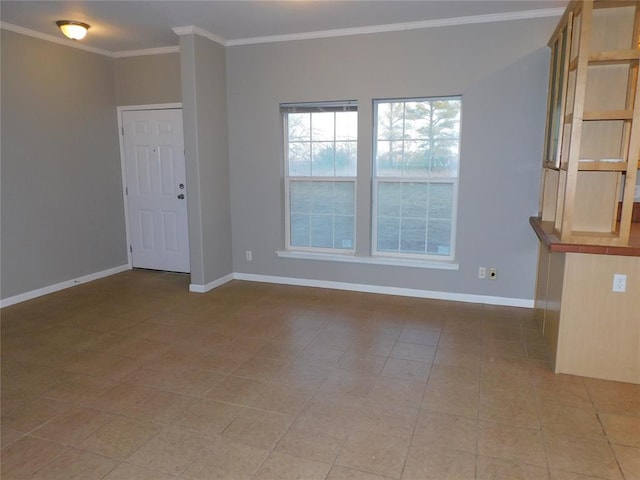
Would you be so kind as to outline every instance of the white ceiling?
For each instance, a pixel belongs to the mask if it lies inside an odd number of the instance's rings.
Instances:
[[[84,46],[111,52],[120,52],[177,46],[178,39],[172,27],[196,26],[232,44],[255,38],[329,31],[350,28],[362,28],[483,15],[510,14],[540,10],[564,8],[568,0],[394,0],[390,1],[374,0],[314,0],[267,1],[263,0],[195,1],[110,1],[101,0],[83,1],[1,1],[0,17],[5,27],[9,24],[51,36],[62,37],[54,22],[63,19],[83,21],[92,25],[89,34],[82,42]]]

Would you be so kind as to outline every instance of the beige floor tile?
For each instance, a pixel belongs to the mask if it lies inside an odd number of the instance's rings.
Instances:
[[[598,412],[640,417],[640,384],[623,383],[594,379],[584,379],[585,383],[591,398]]]
[[[423,382],[427,381],[431,367],[431,363],[422,362],[401,359],[389,357],[380,375],[408,381]]]
[[[640,480],[640,448],[617,445],[613,444],[612,447],[616,458],[624,475],[626,480]]]
[[[385,405],[399,405],[409,407],[420,407],[426,386],[424,382],[414,382],[381,376],[377,378],[374,384],[366,398],[369,403]]]
[[[506,425],[481,422],[480,427],[478,446],[478,454],[493,457],[524,463],[542,466],[546,466],[546,459],[542,436],[541,432],[534,430]]]
[[[373,355],[366,355],[354,352],[348,351],[341,358],[338,363],[338,368],[350,371],[356,373],[361,373],[367,375],[378,375],[382,370],[387,360],[387,356]]]
[[[640,447],[640,417],[635,417],[600,413],[599,416],[608,439],[612,443],[634,447]]]
[[[331,372],[330,368],[314,365],[308,365],[297,363],[294,361],[282,369],[273,379],[274,383],[289,385],[305,389],[316,390],[323,384]]]
[[[467,452],[437,447],[432,447],[427,449],[411,447],[407,458],[405,467],[402,476],[402,480],[473,480],[475,476],[476,455]]]
[[[243,407],[220,402],[208,399],[198,399],[188,405],[186,409],[171,422],[172,425],[203,434],[213,436],[221,434],[245,409]]]
[[[479,416],[480,420],[506,424],[535,429],[540,429],[537,407],[533,396],[527,399],[512,396],[503,392],[495,392],[487,393],[482,390],[480,394],[479,411]]]
[[[453,385],[445,386],[439,386],[428,383],[423,399],[421,408],[432,411],[471,418],[477,418],[479,406],[479,392],[474,388],[467,388]]]
[[[581,409],[561,404],[541,402],[539,405],[540,419],[543,431],[551,433],[571,435],[593,438],[602,438],[604,434],[601,424],[593,409]]]
[[[288,415],[296,415],[301,412],[306,404],[316,391],[313,390],[289,385],[273,384],[266,385],[260,393],[251,403],[252,407]]]
[[[249,480],[262,464],[269,454],[268,451],[220,438],[213,443],[203,448],[181,477],[185,480]]]
[[[589,409],[594,410],[594,407],[584,382],[584,378],[565,375],[558,375],[550,371],[541,370],[536,372],[532,376],[534,389],[538,400],[543,403],[555,403],[581,409]]]
[[[275,450],[279,452],[299,457],[326,463],[333,463],[335,460],[346,438],[346,432],[343,437],[320,426],[314,427],[303,421],[299,423],[294,423],[277,445]]]
[[[441,328],[425,327],[415,327],[409,326],[403,330],[399,338],[399,342],[414,343],[429,346],[437,346],[441,332]]]
[[[23,433],[27,433],[44,424],[63,412],[68,409],[70,405],[59,401],[43,398],[34,398],[25,402],[16,408],[5,413],[3,408],[1,422],[3,426]]]
[[[188,293],[189,276],[154,272],[130,271],[2,310],[2,458],[23,458],[26,471],[42,468],[41,479],[74,478],[91,479],[94,471],[108,479],[176,478],[157,469],[174,473],[185,467],[182,479],[248,478],[258,470],[271,451],[283,456],[332,466],[328,479],[377,480],[428,469],[423,478],[437,474],[444,478],[466,465],[477,452],[477,478],[546,478],[547,455],[552,479],[571,479],[635,477],[639,467],[637,420],[640,416],[640,386],[552,373],[539,329],[529,310],[235,281],[202,296]],[[17,465],[10,460],[2,463],[3,480],[23,476]],[[189,441],[206,436],[208,445],[199,455]],[[114,462],[100,455],[113,455],[119,461],[132,454],[139,464]],[[92,452],[62,451],[74,444],[81,451],[85,441]],[[425,455],[411,457],[404,468],[409,446]]]
[[[388,480],[390,477],[385,477],[373,474],[334,465],[328,475],[326,480]]]
[[[113,386],[113,382],[107,381],[98,377],[70,374],[68,377],[50,389],[43,393],[43,397],[63,402],[75,403],[79,404],[88,405],[97,397],[109,388]]]
[[[192,397],[158,390],[154,390],[152,394],[125,411],[122,415],[145,421],[160,424],[170,424],[180,414],[187,409],[191,403],[198,401]]]
[[[207,437],[174,427],[166,427],[131,455],[127,461],[140,466],[154,469],[168,474],[175,475],[182,473],[205,445],[211,441]]]
[[[154,390],[146,387],[124,383],[117,383],[103,391],[86,403],[92,407],[113,412],[120,413],[136,404],[150,395],[154,394]]]
[[[274,452],[267,459],[253,478],[256,480],[296,480],[300,479],[311,480],[324,480],[332,465],[307,459],[300,458],[278,452]]]
[[[399,406],[369,404],[365,404],[361,411],[357,414],[352,429],[370,433],[373,436],[381,435],[401,437],[409,439],[413,434],[416,424],[419,412],[418,408]]]
[[[11,476],[18,478],[30,475],[50,462],[65,451],[67,447],[53,442],[29,436],[24,436],[1,450],[2,457],[1,470],[3,478]]]
[[[573,472],[567,472],[558,470],[550,469],[549,471],[551,480],[602,480],[602,478],[600,477],[587,476],[583,475]]]
[[[266,387],[267,383],[247,378],[231,376],[227,376],[206,393],[206,396],[216,400],[230,403],[234,403],[242,405],[250,405]]]
[[[3,448],[14,442],[24,435],[21,433],[3,426],[2,426],[0,434],[1,448]]]
[[[75,445],[103,426],[105,424],[115,418],[114,414],[90,408],[78,406],[73,406],[42,426],[32,432],[32,435],[67,445]]]
[[[161,472],[126,463],[122,463],[107,475],[103,480],[174,480],[175,477]]]
[[[477,459],[477,471],[476,480],[540,480],[549,479],[549,475],[547,467],[514,462],[506,460],[479,455]]]
[[[477,420],[434,412],[422,411],[419,415],[414,435],[411,441],[413,446],[424,449],[435,446],[470,452],[475,454],[477,450],[479,428]]]
[[[436,350],[435,346],[422,345],[418,344],[398,341],[392,349],[390,356],[394,358],[430,363],[433,362]]]
[[[316,395],[332,395],[334,398],[349,397],[365,398],[371,391],[378,378],[377,376],[360,374],[339,369],[333,371],[319,389]]]
[[[78,448],[100,455],[117,459],[126,459],[141,446],[158,433],[159,427],[150,423],[119,416],[109,422],[78,444]]]
[[[344,467],[399,479],[408,452],[409,440],[396,437],[381,435],[372,436],[368,432],[354,431],[347,439],[335,463]]]
[[[251,357],[239,366],[233,371],[233,375],[250,378],[263,381],[269,381],[275,378],[278,374],[288,363],[288,361],[275,359],[255,357]]]
[[[117,462],[108,458],[79,450],[73,449],[66,452],[37,472],[33,477],[34,480],[100,480],[117,466]]]
[[[550,434],[545,436],[545,446],[549,467],[553,469],[606,479],[618,479],[622,477],[609,443],[604,438],[599,440]]]
[[[192,366],[199,369],[216,373],[228,374],[236,369],[250,358],[249,355],[236,352],[227,348],[226,350],[203,355],[193,361]]]
[[[428,385],[435,388],[441,388],[452,387],[479,390],[480,384],[480,374],[479,363],[475,363],[472,367],[442,364],[434,364],[430,373]]]
[[[223,438],[224,438],[258,448],[265,449],[272,449],[283,436],[293,421],[293,418],[281,414],[260,410],[246,409],[223,431]]]

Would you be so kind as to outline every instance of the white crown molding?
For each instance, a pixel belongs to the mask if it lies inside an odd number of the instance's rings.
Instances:
[[[360,27],[347,28],[310,32],[239,39],[226,41],[224,46],[234,46],[291,41],[368,34],[452,26],[529,19],[561,16],[565,12],[563,8],[542,9],[493,14],[446,18],[442,19]]]
[[[226,41],[222,38],[210,32],[199,27],[193,26],[183,26],[181,27],[176,27],[172,28],[175,34],[179,36],[193,34],[201,36],[206,38],[223,46],[226,46]]]
[[[470,16],[372,26],[349,28],[258,37],[230,40],[226,40],[197,26],[185,26],[171,28],[177,36],[193,34],[204,37],[225,47],[280,42],[369,34],[463,25],[561,16],[565,10],[561,8],[541,9],[513,12]],[[87,46],[80,43],[39,32],[5,22],[0,22],[0,28],[59,44],[114,58],[175,53],[179,52],[179,46],[164,47],[114,52]]]
[[[39,32],[19,26],[4,22],[0,22],[0,28],[17,33],[32,37],[51,42],[70,47],[106,56],[113,57],[113,52],[105,50],[87,46],[78,42]]]
[[[167,47],[163,47],[135,50],[113,52],[112,55],[115,58],[132,57],[139,56],[154,55],[174,53],[179,53],[179,46],[171,46]]]

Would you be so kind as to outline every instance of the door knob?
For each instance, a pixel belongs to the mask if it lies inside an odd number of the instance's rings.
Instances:
[[[178,193],[177,198],[182,200],[183,198],[184,200],[185,196],[184,194],[179,194]]]

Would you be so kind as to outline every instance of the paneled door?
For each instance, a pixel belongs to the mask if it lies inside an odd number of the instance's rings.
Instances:
[[[122,111],[122,118],[126,172],[126,195],[128,206],[131,257],[133,267],[186,273],[190,272],[186,182],[182,109],[156,110]]]

